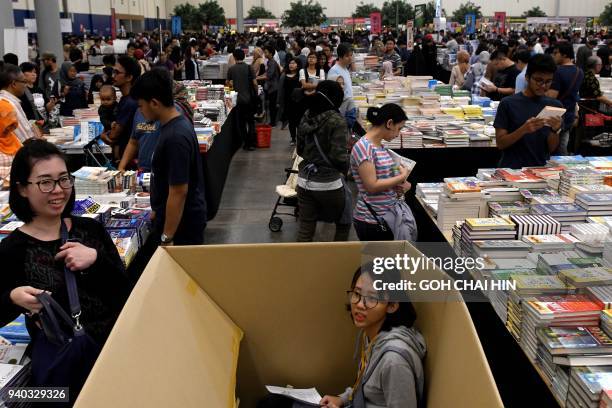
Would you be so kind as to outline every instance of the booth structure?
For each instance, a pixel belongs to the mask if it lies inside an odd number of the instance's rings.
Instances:
[[[423,255],[406,242],[354,243],[236,245],[159,248],[152,258],[122,312],[76,404],[80,408],[145,406],[150,407],[254,407],[257,400],[266,394],[265,385],[291,385],[297,388],[316,387],[321,394],[338,394],[354,382],[357,370],[353,355],[357,332],[345,308],[346,294],[355,270],[372,256],[391,256],[401,254],[418,257]],[[436,292],[434,301],[412,299],[418,316],[416,324],[426,338],[428,351],[425,361],[427,406],[432,408],[453,407],[503,407],[502,402],[465,303],[457,291]],[[434,269],[415,273],[409,279],[450,279],[443,272]]]

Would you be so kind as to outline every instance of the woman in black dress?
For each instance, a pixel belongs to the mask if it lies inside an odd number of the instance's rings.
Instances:
[[[109,334],[130,292],[130,288],[121,259],[113,242],[103,225],[93,219],[70,216],[75,198],[74,179],[67,170],[65,158],[55,145],[40,139],[29,139],[17,153],[12,163],[9,201],[12,212],[25,224],[0,242],[0,256],[3,261],[2,273],[0,277],[0,327],[10,323],[22,313],[26,314],[26,324],[32,340],[30,345],[34,350],[37,342],[43,340],[44,335],[38,323],[38,315],[42,307],[37,297],[43,291],[50,293],[66,312],[70,313],[69,301],[64,268],[68,268],[75,275],[82,312],[79,320],[86,332],[101,348]],[[63,245],[59,236],[62,223],[67,227],[70,239]],[[79,391],[70,389],[70,399],[75,398]]]

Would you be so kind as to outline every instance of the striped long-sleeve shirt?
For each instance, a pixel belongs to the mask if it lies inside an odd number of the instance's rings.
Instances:
[[[395,204],[397,197],[393,188],[377,193],[367,193],[364,186],[358,170],[360,165],[365,161],[369,161],[375,166],[377,179],[387,179],[393,177],[398,174],[394,161],[390,155],[384,147],[375,147],[364,135],[353,147],[350,161],[352,174],[359,191],[358,198],[354,212],[354,219],[373,224],[377,222],[365,204],[364,199],[370,205],[378,216],[382,216],[387,210]]]

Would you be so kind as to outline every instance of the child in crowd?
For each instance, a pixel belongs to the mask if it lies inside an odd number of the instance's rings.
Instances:
[[[104,84],[104,79],[102,75],[97,74],[92,77],[90,84],[88,95],[88,104],[93,104],[94,102],[93,95],[94,97],[94,92],[98,92],[99,93],[101,88]]]
[[[116,98],[116,92],[113,86],[109,85],[103,85],[100,89],[100,96],[101,104],[98,110],[99,117],[104,127],[104,132],[110,132],[112,124],[116,119],[117,112],[117,108],[118,104]]]

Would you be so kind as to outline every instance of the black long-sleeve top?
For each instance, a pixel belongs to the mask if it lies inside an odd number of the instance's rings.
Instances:
[[[102,345],[108,336],[130,292],[130,287],[125,270],[114,243],[102,224],[92,219],[73,217],[70,238],[75,239],[84,245],[97,250],[97,258],[94,264],[86,270],[75,272],[82,312],[81,321],[87,333]],[[70,309],[64,275],[64,262],[53,260],[61,246],[61,240],[41,241],[17,229],[9,236],[0,242],[0,258],[3,263],[0,274],[0,327],[14,320],[20,314],[28,311],[12,303],[9,293],[16,287],[27,286],[50,291],[54,299],[69,313]],[[34,340],[39,329],[33,322],[32,318],[26,317],[26,323],[31,336]]]

